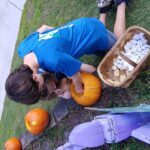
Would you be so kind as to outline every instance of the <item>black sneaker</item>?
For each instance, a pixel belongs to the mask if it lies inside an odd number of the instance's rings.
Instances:
[[[112,0],[95,0],[97,1],[97,5],[100,13],[105,13],[110,10],[112,6],[114,3],[114,1]]]
[[[128,4],[128,0],[114,0],[114,1],[117,6],[124,2],[124,3]]]

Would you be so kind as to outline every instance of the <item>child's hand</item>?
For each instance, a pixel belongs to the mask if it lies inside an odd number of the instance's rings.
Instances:
[[[75,86],[75,90],[77,94],[82,95],[83,93],[83,88],[82,83],[80,87],[79,84]]]
[[[65,99],[70,99],[71,98],[71,93],[70,92],[69,86],[70,85],[67,78],[64,78],[61,81],[59,86],[60,89],[57,90],[61,90],[60,93],[58,93],[58,97],[61,97]],[[63,91],[62,93],[61,91]],[[58,92],[59,92],[59,91]]]
[[[81,94],[83,94],[83,88],[81,79],[80,74],[78,71],[76,74],[71,77],[72,79],[73,85],[74,83],[76,93]]]
[[[64,92],[63,95],[58,96],[61,97],[65,99],[71,99],[72,96],[71,95],[70,91],[68,90]]]
[[[56,89],[55,91],[56,95],[63,95],[64,91],[63,89]]]

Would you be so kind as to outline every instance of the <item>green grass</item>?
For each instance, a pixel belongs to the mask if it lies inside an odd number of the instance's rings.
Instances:
[[[39,1],[35,0],[28,0],[25,6],[22,17],[20,29],[16,46],[17,47],[19,42],[23,39],[30,33],[34,31],[38,28],[43,24],[47,24],[51,26],[58,26],[63,24],[76,18],[83,17],[98,17],[98,13],[95,1],[89,0],[43,0]],[[48,110],[52,110],[54,106],[54,102],[41,102],[35,105],[29,106],[22,105],[11,101],[6,98],[4,105],[4,111],[3,109],[2,119],[0,123],[0,149],[3,149],[3,143],[9,138],[13,136],[19,137],[23,134],[25,130],[24,121],[24,117],[27,111],[31,109],[31,108],[42,107]],[[127,27],[134,25],[138,25],[147,29],[150,30],[150,0],[130,0],[130,2],[127,11]],[[136,94],[137,103],[148,101],[150,99],[150,95],[147,90],[150,90],[150,77],[149,79],[150,71],[150,65],[148,65],[146,69],[141,73],[129,89],[130,91],[134,90]],[[129,140],[123,145],[123,149],[135,150],[136,148],[137,150],[141,147],[146,149],[145,145],[140,143],[133,140]],[[114,24],[116,8],[114,7],[108,15],[107,23],[109,29],[113,29],[113,24]],[[89,63],[97,66],[99,62],[99,58],[91,56],[84,56],[82,59],[83,62]],[[22,63],[21,59],[18,56],[16,50],[15,51],[12,66],[12,70]],[[54,137],[53,141],[54,143],[61,132],[62,135],[62,130],[57,133],[57,129],[55,129],[53,133],[51,133]],[[110,149],[117,150],[122,150],[122,145],[115,145],[110,146]]]

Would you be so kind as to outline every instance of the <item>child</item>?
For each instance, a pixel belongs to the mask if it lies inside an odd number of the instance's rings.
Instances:
[[[41,74],[33,74],[33,71],[26,65],[21,65],[21,66],[13,71],[9,76],[9,80],[6,81],[6,88],[5,86],[7,93],[8,97],[13,100],[20,103],[27,104],[32,104],[37,102],[40,100],[46,100],[57,97],[61,97],[67,99],[71,98],[71,96],[69,90],[69,80],[63,75],[62,74],[57,77],[53,74],[55,73],[49,73],[45,72]],[[16,78],[14,80],[14,74]],[[7,89],[8,87],[9,89],[8,91]],[[15,82],[12,81],[16,80],[15,81]]]
[[[76,92],[82,94],[83,90],[81,79],[79,73],[81,72],[85,72],[92,73],[97,69],[91,65],[83,63],[77,59],[86,54],[95,54],[99,56],[111,49],[118,37],[122,36],[125,30],[125,13],[127,0],[97,0],[100,13],[100,21],[95,18],[82,18],[74,20],[62,26],[55,28],[50,27],[45,25],[41,27],[35,32],[30,35],[22,41],[18,48],[18,52],[20,56],[23,60],[24,65],[12,72],[7,79],[5,86],[6,92],[10,99],[23,103],[26,101],[26,103],[33,103],[37,101],[41,98],[41,94],[44,90],[43,85],[44,81],[43,77],[38,75],[39,68],[41,68],[48,72],[63,73],[66,77],[70,77],[75,87]],[[114,3],[118,6],[117,11],[116,19],[114,27],[114,34],[105,27],[106,19],[106,13],[111,7]],[[50,81],[53,95],[63,96],[63,92],[68,90],[62,88],[66,86],[54,86],[54,82]],[[60,85],[66,84],[65,78]],[[67,96],[69,98],[69,92]],[[59,90],[56,88],[60,88]]]

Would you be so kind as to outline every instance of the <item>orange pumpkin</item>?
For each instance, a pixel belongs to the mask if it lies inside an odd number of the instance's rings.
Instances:
[[[45,110],[41,108],[35,108],[37,109],[33,109],[28,112],[25,117],[25,123],[27,130],[31,133],[35,135],[39,134],[44,131],[47,126],[49,123],[49,115],[48,111]]]
[[[101,84],[99,79],[95,76],[89,73],[84,73],[86,72],[82,73],[81,74],[81,78],[83,85],[84,91],[82,95],[77,93],[76,94],[75,87],[73,84],[73,82],[71,83],[70,88],[71,94],[73,99],[79,104],[84,106],[88,106],[92,105],[96,103],[101,93]]]
[[[12,138],[11,138],[5,142],[4,147],[5,150],[21,150],[22,148],[22,147],[21,143],[19,139],[15,137],[14,137]]]

